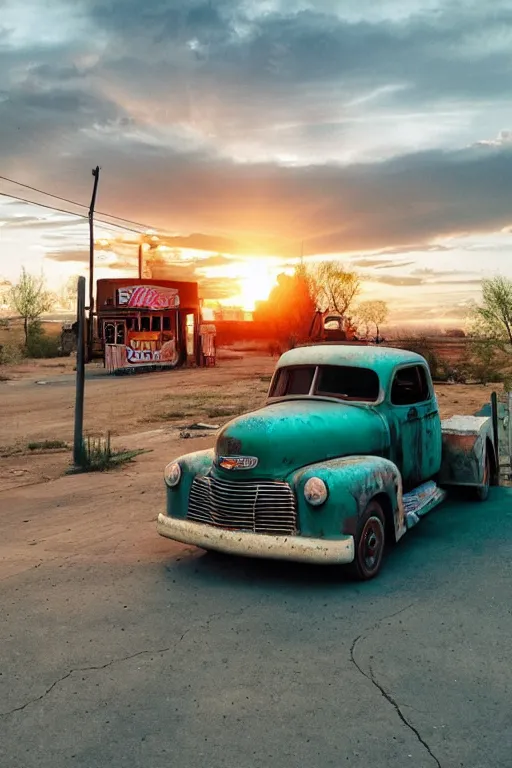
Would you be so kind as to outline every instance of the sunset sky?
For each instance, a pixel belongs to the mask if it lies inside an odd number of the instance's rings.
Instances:
[[[387,299],[396,323],[412,320],[456,324],[466,315],[468,302],[478,297],[481,278],[499,272],[512,277],[512,9],[510,0],[191,0],[0,0],[0,175],[88,205],[92,187],[91,168],[101,165],[97,210],[138,222],[134,230],[152,229],[150,260],[170,277],[200,279],[204,297],[251,307],[256,298],[264,298],[277,274],[298,262],[303,244],[305,261],[334,257],[362,272],[365,298]],[[88,229],[86,220],[11,200],[9,194],[83,213],[87,212],[0,179],[0,277],[15,281],[21,267],[44,274],[54,289],[71,274],[87,274]],[[135,274],[139,234],[97,224],[97,277]]]

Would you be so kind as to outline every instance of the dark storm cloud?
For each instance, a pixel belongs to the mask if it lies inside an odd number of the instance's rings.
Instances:
[[[512,152],[509,148],[420,153],[376,164],[345,167],[330,165],[285,168],[270,164],[240,165],[218,158],[209,159],[203,155],[155,157],[140,155],[129,163],[114,146],[105,161],[111,168],[103,187],[104,205],[114,212],[123,210],[153,221],[162,228],[190,229],[199,224],[202,230],[221,236],[231,232],[237,242],[245,238],[245,247],[250,253],[250,247],[282,248],[296,256],[301,252],[297,241],[304,240],[306,254],[412,246],[417,249],[437,237],[459,233],[493,231],[509,224],[512,216]],[[152,188],[151,200],[137,191]]]
[[[165,153],[112,142],[111,146],[95,155],[103,169],[100,193],[101,210],[140,221],[148,221],[161,230],[208,232],[208,236],[169,236],[161,240],[170,247],[191,247],[234,254],[276,254],[286,258],[298,257],[303,240],[305,255],[387,249],[425,249],[435,238],[470,232],[490,232],[506,227],[512,220],[512,150],[508,147],[418,153],[380,163],[343,167],[330,164],[302,167],[282,167],[272,164],[241,164],[202,153],[189,154]],[[84,197],[90,187],[89,174],[76,174],[76,159],[60,162],[59,172],[66,194]],[[76,189],[77,177],[84,184],[79,194]]]
[[[330,163],[288,168],[276,163],[242,164],[228,158],[221,142],[251,135],[261,148],[281,123],[288,124],[305,140],[304,150],[314,154],[327,133],[343,133],[348,101],[364,97],[375,88],[401,86],[382,97],[386,109],[405,109],[419,102],[424,110],[445,100],[455,107],[466,98],[474,108],[511,95],[509,40],[512,11],[509,3],[445,3],[436,13],[415,13],[404,19],[349,20],[329,9],[293,11],[293,5],[281,4],[281,11],[258,12],[258,4],[238,1],[130,0],[83,0],[76,8],[85,25],[78,39],[41,43],[34,23],[34,42],[13,45],[10,32],[0,36],[0,158],[6,171],[19,169],[23,179],[38,180],[64,196],[87,201],[90,194],[90,168],[99,163],[102,168],[98,207],[117,215],[147,222],[175,234],[168,245],[240,254],[277,253],[288,258],[297,256],[303,239],[305,255],[381,249],[384,255],[427,246],[432,239],[452,233],[493,230],[510,224],[512,205],[512,147],[504,131],[499,141],[462,151],[417,152],[380,163],[341,166]],[[73,3],[61,6],[71,14]]]
[[[42,90],[36,85],[26,83],[20,87],[12,88],[0,101],[0,123],[1,127],[0,158],[6,171],[28,161],[34,163],[33,174],[43,173],[45,177],[53,175],[55,160],[66,146],[76,148],[77,138],[85,128],[106,125],[124,116],[123,110],[107,99],[84,90],[65,88],[57,88]]]
[[[130,53],[131,40],[148,40],[155,48],[141,58],[149,61],[156,59],[163,68],[175,66],[178,53],[175,46],[181,46],[188,57],[182,60],[185,74],[194,74],[193,88],[199,75],[222,91],[241,84],[244,89],[266,87],[269,98],[285,86],[289,97],[293,98],[290,88],[296,87],[307,102],[306,84],[336,82],[342,91],[365,84],[372,87],[401,83],[408,87],[409,92],[399,97],[408,101],[452,95],[489,97],[493,94],[510,93],[510,60],[505,38],[512,22],[512,9],[505,4],[447,3],[442,10],[413,14],[404,20],[350,21],[333,12],[299,11],[257,13],[257,6],[235,1],[208,3],[162,0],[148,4],[115,0],[110,3],[91,3],[90,13],[93,23],[109,32],[117,42],[116,51]]]

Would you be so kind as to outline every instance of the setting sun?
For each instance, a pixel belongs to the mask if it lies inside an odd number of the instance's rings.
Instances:
[[[270,270],[266,267],[262,265],[260,261],[254,260],[243,267],[247,275],[240,278],[240,294],[233,299],[245,310],[250,311],[254,310],[256,302],[265,300],[269,297],[270,292],[276,283],[276,275],[274,270]]]
[[[256,302],[266,300],[277,281],[277,275],[285,270],[278,265],[277,260],[269,257],[257,257],[239,262],[235,262],[229,266],[205,268],[202,273],[207,277],[225,278],[227,282],[231,281],[240,289],[231,296],[221,303],[236,305],[249,312],[254,310]]]

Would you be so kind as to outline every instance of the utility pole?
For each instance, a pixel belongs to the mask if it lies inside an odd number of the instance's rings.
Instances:
[[[78,278],[77,295],[77,312],[78,334],[77,344],[76,375],[75,413],[74,430],[73,462],[76,467],[80,466],[82,462],[83,444],[83,418],[84,396],[85,370],[85,329],[86,325],[85,310],[86,284],[85,277],[81,276]]]
[[[94,213],[99,177],[100,169],[98,165],[92,172],[94,179],[93,191],[88,215],[89,223],[89,318],[87,338],[87,358],[89,362],[92,359],[93,347],[93,328],[94,306]]]

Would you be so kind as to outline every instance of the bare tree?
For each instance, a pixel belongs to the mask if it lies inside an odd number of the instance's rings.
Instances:
[[[24,324],[25,346],[28,344],[30,325],[39,319],[42,314],[51,310],[54,304],[54,298],[51,293],[46,290],[43,277],[36,277],[27,273],[23,267],[18,283],[11,288],[9,295],[9,301],[11,308],[15,311],[23,318]]]
[[[368,300],[361,303],[357,309],[357,317],[366,325],[366,333],[368,334],[370,325],[375,325],[377,339],[379,339],[380,326],[387,320],[389,314],[389,310],[386,302],[379,300]]]
[[[326,261],[319,264],[309,272],[309,277],[311,288],[315,295],[317,303],[319,309],[335,311],[343,316],[347,313],[361,289],[359,276],[354,272],[346,270],[341,263],[333,261]]]

